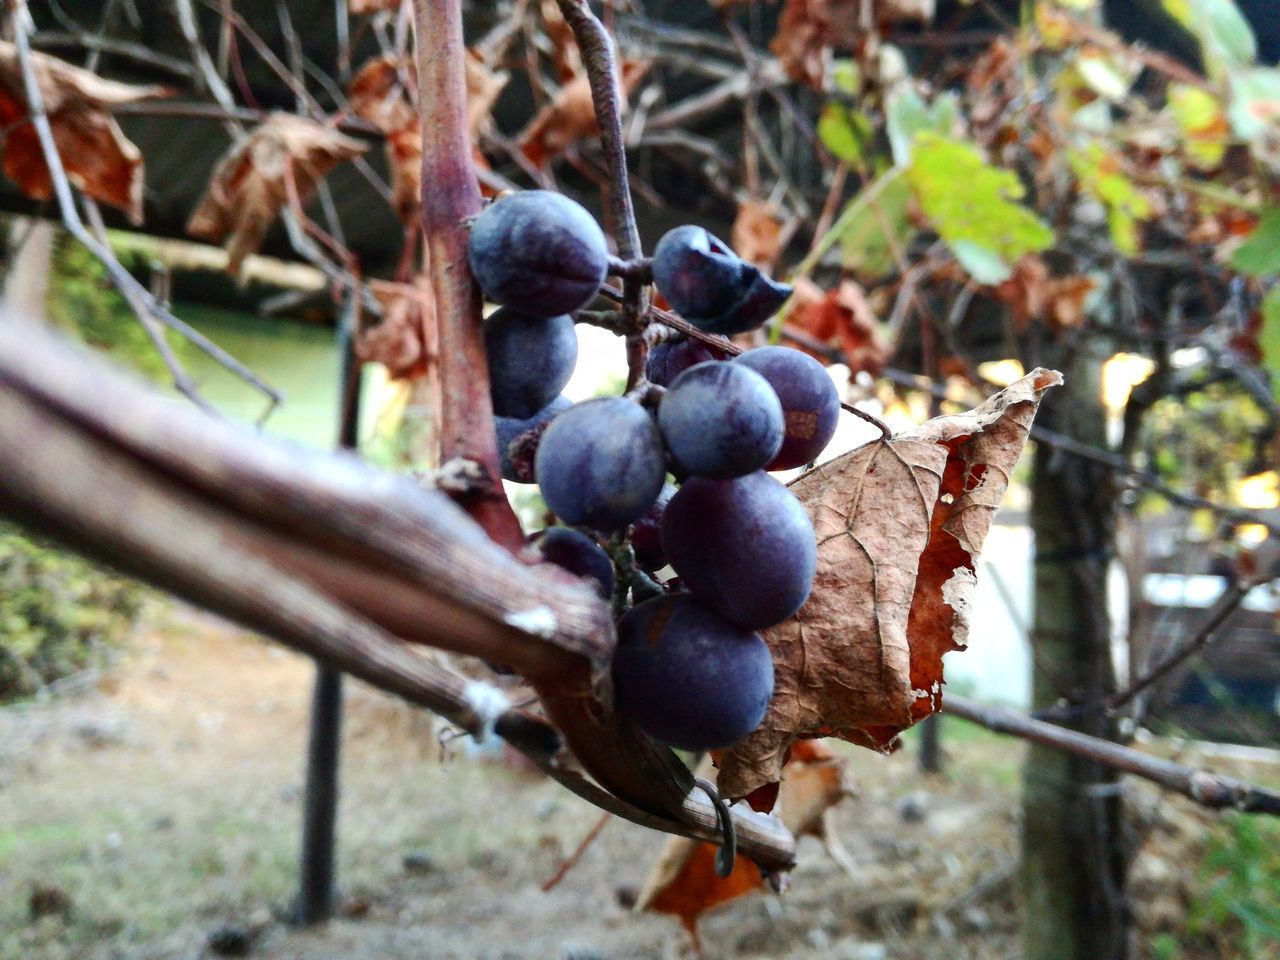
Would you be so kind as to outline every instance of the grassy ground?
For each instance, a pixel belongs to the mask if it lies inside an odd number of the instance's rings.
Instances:
[[[661,839],[631,825],[613,821],[561,885],[546,895],[537,889],[598,818],[596,811],[554,785],[504,765],[496,754],[481,762],[459,747],[446,762],[424,717],[365,689],[350,689],[344,745],[339,862],[343,916],[321,931],[299,932],[282,923],[294,890],[310,664],[216,622],[179,612],[144,633],[105,689],[88,697],[0,712],[0,960],[157,960],[208,956],[208,934],[230,923],[253,934],[253,955],[276,960],[371,960],[406,957],[510,960],[603,957],[672,960],[692,955],[687,937],[670,918],[630,913],[618,905],[618,891],[641,884]],[[849,750],[858,796],[842,805],[835,822],[858,867],[852,879],[812,840],[805,839],[791,891],[782,899],[758,897],[736,902],[706,918],[702,929],[709,957],[953,960],[1018,957],[1016,883],[1018,745],[951,721],[945,732],[947,774],[922,780],[915,772],[911,746],[891,759]],[[1280,880],[1268,833],[1254,840],[1261,854],[1240,853],[1236,827],[1210,832],[1208,819],[1181,803],[1142,794],[1149,840],[1138,866],[1145,957],[1247,956],[1222,951],[1227,941],[1189,932],[1196,905],[1222,876],[1239,880],[1246,859],[1254,886]],[[1214,836],[1228,849],[1223,871],[1193,866]],[[1204,923],[1211,934],[1243,923],[1229,911]],[[1217,896],[1219,908],[1243,900],[1238,890]],[[32,919],[33,891],[50,915]]]

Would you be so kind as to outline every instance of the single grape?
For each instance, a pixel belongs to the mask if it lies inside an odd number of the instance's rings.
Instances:
[[[642,569],[650,571],[657,570],[665,566],[667,562],[665,553],[662,548],[661,537],[662,517],[669,502],[677,489],[670,484],[664,484],[658,498],[643,516],[636,520],[632,530],[632,545],[637,563]]]
[[[555,192],[529,189],[505,196],[484,209],[473,222],[469,243],[469,261],[473,275],[491,302],[513,305],[529,316],[549,317],[578,310],[594,298],[604,280],[608,264],[608,249],[603,232],[583,206]]]
[[[751,630],[780,623],[793,615],[807,599],[815,576],[817,551],[813,527],[801,504],[781,483],[764,472],[757,472],[731,480],[691,477],[673,497],[664,514],[662,540],[669,561],[685,586],[697,597],[728,620]]]
[[[791,294],[792,287],[774,281],[752,264],[742,260],[720,240],[701,227],[685,224],[665,233],[654,249],[653,268],[654,283],[675,311],[700,328],[709,332],[730,335],[754,329],[774,314]]]
[[[587,526],[599,530],[613,530],[632,523],[646,512],[660,493],[665,476],[665,460],[661,436],[655,423],[641,406],[622,397],[589,399],[556,416],[541,439],[535,459],[535,476],[548,507],[566,524]]]
[[[542,433],[553,418],[574,405],[567,397],[559,396],[532,417],[525,419],[511,417],[495,416],[494,421],[502,477],[510,482],[534,484],[533,467],[533,458]]]
[[[601,597],[607,600],[612,598],[615,584],[615,575],[612,561],[602,547],[591,538],[576,530],[565,527],[549,527],[532,535],[529,539],[530,544],[542,559],[581,577],[593,579]]]
[[[761,723],[772,694],[774,677],[771,653],[759,635],[727,622],[688,595],[671,595],[651,599],[630,609],[618,623],[618,640],[612,670],[617,709],[656,740],[679,749],[701,751],[727,747],[744,738]]]
[[[687,369],[671,383],[659,406],[658,423],[673,459],[688,473],[719,478],[741,476],[760,469],[777,454],[783,439],[784,423],[780,401],[765,379],[747,367],[729,363],[705,362]]]
[[[718,238],[703,228],[695,225],[682,225],[665,233],[654,248],[652,269],[655,285],[675,311],[688,319],[719,316],[732,308],[738,299],[745,263]]]
[[[767,466],[766,470],[781,470],[802,466],[815,460],[830,441],[835,432],[840,412],[840,399],[834,384],[821,364],[809,355],[788,347],[766,346],[747,351],[732,362],[753,369],[767,380],[781,402],[785,424],[785,436],[780,450]]]
[[[527,419],[542,410],[558,396],[573,374],[578,352],[578,344],[573,318],[564,314],[546,318],[526,316],[508,307],[502,307],[485,320],[485,342],[489,365],[494,415]]]
[[[699,340],[690,337],[676,341],[665,341],[654,345],[650,350],[646,365],[646,378],[649,382],[666,387],[683,371],[696,364],[708,361],[720,361],[728,359],[727,353]]]

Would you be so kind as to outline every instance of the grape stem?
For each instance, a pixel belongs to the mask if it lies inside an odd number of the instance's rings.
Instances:
[[[619,256],[610,259],[610,271],[623,280],[622,310],[627,323],[626,340],[628,371],[627,390],[632,389],[642,380],[648,352],[643,330],[649,319],[649,300],[647,286],[650,278],[649,261],[642,257],[641,243],[631,195],[621,118],[623,102],[613,41],[605,27],[591,10],[587,0],[556,0],[561,13],[574,35],[587,73],[608,174],[606,193],[609,216]]]
[[[419,110],[423,135],[422,218],[440,355],[449,361],[440,365],[441,408],[440,412],[441,462],[474,461],[483,480],[458,501],[495,541],[513,551],[523,546],[523,533],[502,489],[482,328],[481,297],[468,266],[468,220],[480,212],[481,199],[468,129],[464,46],[460,0],[415,0]]]

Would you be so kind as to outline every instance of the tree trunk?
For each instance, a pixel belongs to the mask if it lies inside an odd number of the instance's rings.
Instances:
[[[1023,826],[1023,867],[1026,896],[1025,943],[1027,960],[1123,960],[1128,954],[1128,912],[1125,896],[1126,857],[1121,834],[1121,797],[1116,773],[1095,763],[1042,747],[1032,746],[1024,769]],[[1095,705],[1114,689],[1106,592],[1107,569],[1114,552],[1113,493],[1108,472],[1078,458],[1064,457],[1042,444],[1035,452],[1031,518],[1035,540],[1033,655],[1033,698],[1036,709],[1066,700]],[[1101,359],[1080,352],[1067,376],[1068,389],[1048,397],[1041,412],[1041,422],[1082,442],[1105,447],[1105,415],[1101,400]],[[1093,711],[1076,725],[1083,732],[1110,739],[1112,722],[1100,711]]]

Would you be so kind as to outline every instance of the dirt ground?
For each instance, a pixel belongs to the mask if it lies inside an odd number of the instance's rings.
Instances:
[[[175,609],[145,630],[103,682],[77,695],[0,710],[0,960],[184,960],[215,956],[210,938],[264,960],[679,960],[693,956],[689,938],[672,918],[626,911],[619,902],[642,883],[663,838],[630,824],[612,820],[561,884],[548,894],[538,889],[599,818],[594,809],[545,780],[506,767],[497,753],[478,755],[458,742],[445,760],[427,718],[368,689],[348,685],[339,834],[341,917],[320,930],[300,931],[285,923],[295,884],[307,711],[312,672],[308,662],[207,617]],[[945,733],[947,773],[925,779],[916,773],[912,745],[890,759],[848,749],[857,795],[839,808],[835,827],[857,866],[852,877],[814,840],[803,840],[790,891],[782,898],[755,896],[728,905],[703,920],[706,957],[847,960],[1011,960],[1018,957],[1016,875],[1019,746],[949,720]],[[1187,860],[1204,842],[1210,820],[1182,803],[1143,795],[1151,839],[1136,871],[1145,942],[1179,927],[1196,878]]]

